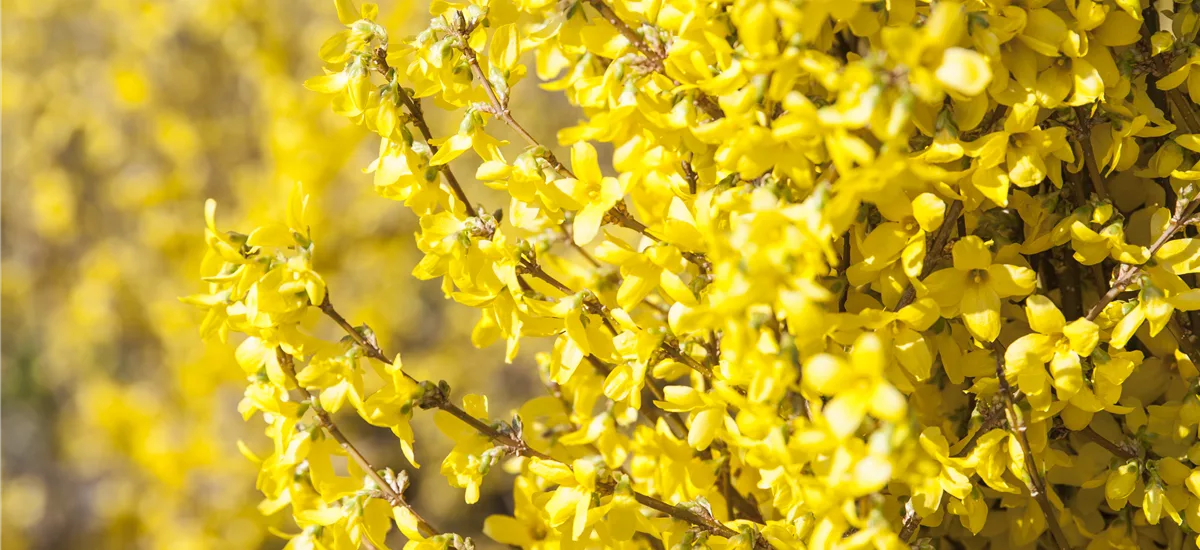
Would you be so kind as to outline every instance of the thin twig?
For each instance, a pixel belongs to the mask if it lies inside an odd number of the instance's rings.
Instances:
[[[668,55],[664,50],[653,48],[603,0],[587,0],[588,4],[597,10],[604,19],[608,22],[638,50],[645,56],[652,66],[654,71],[665,74],[665,61]],[[724,114],[715,98],[701,91],[697,91],[696,105],[714,120],[723,118]]]
[[[1054,541],[1061,550],[1070,548],[1068,539],[1059,524],[1052,504],[1047,495],[1047,485],[1038,467],[1026,434],[1026,426],[1012,396],[1011,389],[1006,376],[1004,355],[1005,351],[1004,346],[997,341],[992,343],[992,347],[996,363],[996,373],[999,384],[999,391],[1011,433],[1022,450],[1028,479],[1027,488],[1041,508]]]
[[[439,148],[429,143],[433,137],[422,111],[419,101],[410,96],[407,90],[397,84],[396,86],[400,97],[429,147],[431,154],[436,155]],[[460,184],[447,163],[440,167],[440,171],[455,195],[464,205],[469,216],[474,217],[478,216],[474,207],[469,201],[463,188]],[[377,66],[377,70],[387,78],[392,78],[393,72],[386,60],[387,50],[381,47],[375,50],[375,56],[374,60]]]
[[[452,402],[445,393],[438,389],[430,391],[430,395],[426,396],[424,408],[436,408],[444,411],[459,419],[498,444],[507,447],[515,453],[545,459],[552,459],[548,456],[529,447],[524,441],[513,437],[482,422]],[[330,300],[327,292],[325,301],[319,306],[320,310],[337,323],[368,356],[389,365],[393,364],[393,360],[383,353],[376,343],[368,339],[336,311]],[[415,384],[429,387],[406,372],[401,371],[404,377]]]
[[[513,117],[506,104],[498,95],[494,87],[483,71],[478,59],[478,55],[468,42],[467,24],[461,11],[455,12],[456,26],[455,31],[460,38],[459,49],[463,54],[474,77],[480,83],[489,99],[491,113],[504,122],[518,134],[530,147],[541,147],[545,151],[544,158],[564,177],[575,179],[576,175],[560,161],[549,148],[542,147],[539,141],[534,137]]]
[[[520,267],[522,272],[529,274],[549,284],[561,292],[567,295],[573,295],[575,292],[552,276],[547,273],[539,264],[533,261],[523,260]]]
[[[1104,309],[1111,302],[1142,274],[1143,267],[1139,265],[1122,264],[1118,269],[1117,279],[1113,285],[1087,313],[1086,319],[1094,321]],[[1186,202],[1181,199],[1177,201],[1175,213],[1169,225],[1149,249],[1148,258],[1153,259],[1154,255],[1180,230],[1186,226],[1190,217],[1200,205],[1200,200],[1193,199]]]
[[[305,388],[299,383],[296,374],[293,357],[281,348],[276,348],[276,355],[281,368],[290,381],[306,395],[322,429],[331,436],[366,473],[377,486],[383,498],[394,507],[407,508],[417,521],[418,529],[428,537],[441,534],[409,504],[401,493],[396,490],[380,475],[376,469],[341,431],[328,413],[320,407],[319,397],[316,392]]]
[[[1187,132],[1192,133],[1200,132],[1200,119],[1191,107],[1191,103],[1186,99],[1178,89],[1174,89],[1166,91],[1166,97],[1179,113],[1178,119],[1182,124]]]
[[[850,264],[851,248],[851,235],[848,229],[842,237],[842,253],[836,271],[836,276],[838,280],[843,286],[842,291],[838,299],[838,313],[844,313],[849,294],[850,285],[848,280],[847,273]]]
[[[659,49],[652,48],[627,24],[617,15],[613,9],[602,0],[588,0],[589,4],[593,6],[600,14],[608,22],[637,49],[653,63],[656,71],[663,71],[663,63],[666,57],[666,53]]]
[[[1126,445],[1117,444],[1109,440],[1089,426],[1078,432],[1079,433],[1104,448],[1117,457],[1128,460],[1139,457],[1137,452]]]
[[[663,349],[669,357],[681,363],[700,374],[711,384],[714,378],[714,373],[712,369],[706,365],[702,364],[691,356],[684,353],[676,346],[664,343]]]
[[[979,427],[961,449],[960,449],[951,456],[954,458],[961,458],[967,456],[974,448],[981,437],[994,429],[1002,426],[1005,419],[1005,410],[1003,406],[997,406],[989,411],[985,416]]]
[[[500,98],[491,82],[486,77],[478,58],[477,52],[468,44],[468,28],[464,14],[455,11],[456,29],[460,42],[457,46],[466,60],[474,78],[479,81],[489,100],[489,111],[512,129],[530,146],[544,151],[543,158],[563,177],[577,179],[575,174],[548,148],[544,146],[513,117],[505,102]],[[662,240],[649,233],[646,226],[631,216],[625,209],[623,203],[619,202],[607,213],[607,217],[622,226],[635,231],[658,243]],[[690,258],[693,263],[698,263]]]
[[[1173,116],[1169,109],[1164,109],[1155,102],[1167,120],[1179,123],[1187,133],[1195,133],[1200,132],[1200,119],[1194,110],[1190,101],[1184,97],[1179,88],[1161,91],[1167,103],[1179,112]],[[1144,54],[1150,56],[1151,75],[1155,77],[1156,82],[1168,73],[1169,65],[1163,55],[1153,56],[1152,35],[1158,29],[1157,13],[1152,5],[1147,10],[1155,16],[1146,19],[1148,24],[1141,27],[1141,36],[1138,44]],[[1147,89],[1157,91],[1157,86],[1151,87],[1148,82]]]
[[[1200,346],[1198,346],[1197,338],[1194,332],[1186,327],[1173,315],[1167,325],[1168,329],[1175,338],[1179,349],[1194,363],[1200,361]]]
[[[902,527],[898,535],[902,543],[907,545],[912,537],[916,532],[920,525],[922,518],[916,513],[915,508],[908,507],[904,516]]]
[[[963,203],[956,199],[947,209],[942,225],[927,239],[926,257],[923,263],[920,276],[922,280],[931,274],[941,260],[946,254],[945,248],[950,238],[950,234],[956,228],[956,223],[963,211]],[[905,289],[893,310],[898,311],[913,302],[916,296],[916,290],[914,285],[910,283]]]
[[[681,167],[685,178],[688,183],[689,194],[690,193],[694,195],[697,193],[698,185],[698,176],[691,163],[691,156],[689,153],[689,159],[687,160],[681,161]]]
[[[450,401],[448,395],[436,385],[420,382],[402,370],[403,375],[411,381],[427,388],[427,394],[422,400],[422,407],[443,410],[470,426],[477,432],[516,455],[549,460],[555,459],[529,446],[523,439],[497,429],[474,417]],[[680,506],[675,506],[636,491],[633,496],[639,504],[686,522],[717,535],[728,538],[739,536],[738,532],[720,523],[710,516],[704,516]],[[375,343],[368,339],[341,316],[331,304],[327,296],[320,307],[321,311],[331,318],[372,358],[388,364],[393,363]],[[612,494],[616,489],[616,482],[605,479],[596,481],[598,491],[605,494]],[[768,543],[756,541],[755,547],[772,548]]]
[[[1092,148],[1091,135],[1092,121],[1085,108],[1077,105],[1074,109],[1078,125],[1079,138],[1084,157],[1084,162],[1093,188],[1100,200],[1108,200],[1108,194],[1104,180],[1100,173],[1098,163]]]

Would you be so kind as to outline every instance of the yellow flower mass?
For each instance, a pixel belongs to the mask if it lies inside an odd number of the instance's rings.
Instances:
[[[218,203],[205,206],[205,291],[183,300],[205,310],[204,336],[241,341],[236,358],[248,377],[239,412],[262,425],[275,446],[261,461],[258,485],[271,509],[288,509],[298,528],[288,548],[385,548],[389,531],[402,532],[406,549],[467,548],[491,543],[537,549],[1200,548],[1200,339],[1200,241],[1196,241],[1200,192],[1200,16],[1196,2],[1084,0],[887,2],[720,0],[433,0],[427,26],[408,36],[383,23],[388,7],[337,0],[329,15],[344,26],[316,51],[326,68],[303,83],[347,121],[379,138],[378,157],[365,166],[379,195],[401,202],[418,221],[416,280],[439,280],[444,297],[478,312],[469,340],[481,348],[503,341],[508,362],[530,345],[547,394],[505,412],[472,387],[412,376],[393,347],[336,308],[344,282],[320,273],[324,242],[305,222],[313,210],[305,187],[294,186],[284,219],[241,233],[225,230]],[[404,496],[419,439],[409,421],[430,414],[451,448],[439,463],[446,483],[471,507],[488,476],[512,476],[512,513],[491,516],[473,532],[442,531]],[[509,100],[538,85],[577,107],[578,121],[551,134],[509,108]],[[380,465],[337,426],[353,415],[390,432],[410,463]],[[373,277],[395,279],[398,274],[364,266]]]

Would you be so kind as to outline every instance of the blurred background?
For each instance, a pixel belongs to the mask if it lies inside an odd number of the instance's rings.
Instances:
[[[316,268],[324,275],[343,315],[376,330],[386,351],[403,351],[407,371],[450,382],[458,394],[487,393],[498,418],[541,389],[527,344],[515,365],[502,366],[503,346],[477,351],[468,344],[476,311],[444,301],[438,281],[418,282],[409,275],[419,258],[412,239],[416,220],[402,205],[376,196],[364,168],[377,152],[377,141],[330,111],[325,99],[302,88],[303,79],[322,73],[317,47],[339,27],[331,0],[3,0],[0,70],[0,182],[0,298],[1,544],[5,550],[65,548],[280,548],[286,542],[270,531],[297,532],[284,512],[270,518],[259,515],[255,465],[237,451],[238,440],[265,456],[268,445],[260,418],[243,422],[236,410],[245,382],[229,346],[202,343],[197,332],[202,315],[176,298],[204,290],[198,278],[203,244],[203,201],[216,198],[220,228],[247,231],[267,220],[281,220],[292,182],[303,181],[314,197],[309,216],[317,244]],[[479,503],[468,508],[437,471],[449,443],[432,426],[429,415],[416,414],[417,458],[425,466],[416,474],[409,498],[433,523],[492,547],[479,531],[486,515],[509,511],[510,476],[493,469]],[[516,90],[513,110],[538,113],[525,124],[550,144],[555,131],[578,117],[564,101],[525,81]],[[340,415],[344,428],[378,466],[407,466],[392,434]],[[426,3],[383,1],[380,20],[395,34],[416,32],[429,21]],[[458,122],[434,119],[435,133],[451,133]],[[458,173],[474,174],[473,159],[463,158]],[[470,182],[472,196],[488,197],[481,185]]]

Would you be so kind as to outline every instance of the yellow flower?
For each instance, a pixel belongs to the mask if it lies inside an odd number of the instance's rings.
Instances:
[[[688,386],[668,386],[664,388],[665,401],[655,401],[656,405],[668,412],[693,412],[687,440],[691,447],[698,450],[706,449],[722,428],[726,420],[726,411],[724,406],[707,394]]]
[[[972,489],[970,474],[970,469],[966,467],[964,459],[951,457],[949,443],[940,428],[931,427],[925,429],[918,438],[922,449],[936,460],[939,466],[937,476],[924,486],[922,490],[914,493],[913,503],[917,511],[923,516],[928,516],[938,511],[941,505],[943,493],[948,493],[956,499],[967,499]]]
[[[571,527],[570,540],[580,540],[589,525],[593,524],[604,516],[610,506],[592,508],[592,495],[596,491],[597,473],[596,465],[585,459],[577,459],[570,467],[561,463],[533,458],[529,465],[530,472],[559,486],[544,506],[551,526],[558,527],[566,523],[568,519],[574,518]]]
[[[434,419],[440,431],[455,442],[455,446],[442,463],[441,471],[453,487],[465,488],[465,502],[470,505],[478,501],[483,477],[493,464],[492,455],[484,452],[494,448],[489,439],[461,420],[444,411],[438,411]],[[468,395],[463,398],[463,409],[467,414],[488,423],[488,409],[486,396]]]
[[[1043,129],[1037,126],[1038,106],[1029,104],[1015,104],[1011,109],[1002,129],[963,145],[967,155],[976,158],[970,180],[973,189],[999,206],[1008,206],[1009,183],[1022,187],[1030,187],[1038,184],[1048,177],[1058,186],[1062,185],[1061,164],[1074,161],[1074,155],[1068,142],[1066,128],[1060,126]]]
[[[993,256],[986,243],[972,234],[955,243],[952,250],[953,268],[936,271],[924,280],[921,295],[933,298],[942,309],[942,316],[949,318],[960,316],[973,337],[990,343],[998,336],[1001,328],[1000,306],[1003,298],[1025,296],[1034,291],[1036,274],[1027,267],[993,262]]]
[[[571,155],[573,171],[576,177],[559,179],[554,184],[575,202],[566,206],[577,211],[573,223],[573,238],[575,243],[581,246],[590,243],[597,234],[605,216],[624,197],[624,185],[616,178],[603,176],[600,170],[595,149],[588,142],[578,142],[572,148]]]
[[[936,72],[937,80],[948,88],[965,96],[975,96],[981,94],[991,82],[992,72],[987,60],[977,52],[965,48],[951,47],[944,50],[942,61]]]
[[[321,76],[310,78],[304,82],[304,86],[313,91],[334,96],[333,104],[335,112],[340,115],[354,118],[362,116],[370,106],[372,95],[372,86],[370,80],[370,70],[361,59],[356,59],[347,64],[343,71],[329,72]]]
[[[846,359],[824,353],[814,356],[805,363],[803,381],[806,388],[832,398],[821,410],[821,417],[825,419],[830,430],[840,439],[845,439],[855,433],[868,413],[879,419],[890,422],[899,422],[904,418],[907,408],[904,396],[886,380],[887,355],[879,338],[873,334],[867,333],[858,338]]]
[[[847,271],[849,282],[855,286],[869,283],[875,275],[891,266],[897,261],[902,260],[905,273],[910,277],[919,277],[926,252],[926,234],[940,227],[945,214],[945,202],[931,193],[923,193],[909,202],[905,197],[898,197],[896,201],[884,204],[880,207],[880,211],[889,221],[879,224],[863,241],[859,247],[863,260],[852,264]]]
[[[1005,357],[1007,372],[1016,373],[1018,386],[1025,392],[1034,408],[1045,411],[1050,407],[1051,397],[1048,391],[1051,381],[1059,400],[1068,401],[1078,394],[1084,383],[1083,372],[1080,357],[1089,357],[1099,341],[1099,326],[1084,317],[1067,324],[1060,310],[1047,298],[1041,295],[1033,295],[1026,300],[1025,307],[1029,325],[1035,332],[1019,338],[1007,347]],[[1050,372],[1049,377],[1044,368],[1050,362]]]
[[[1191,100],[1195,103],[1200,103],[1200,69],[1195,68],[1200,65],[1200,49],[1194,44],[1190,44],[1188,50],[1189,55],[1184,63],[1171,73],[1157,80],[1156,87],[1160,90],[1170,90],[1178,87],[1186,82]]]
[[[1099,263],[1109,257],[1119,262],[1136,265],[1144,263],[1148,258],[1148,250],[1143,247],[1126,243],[1124,228],[1120,221],[1113,221],[1098,232],[1092,229],[1082,220],[1077,219],[1070,224],[1071,242],[1075,259],[1084,265],[1093,265]],[[1093,210],[1092,222],[1103,224],[1108,220],[1114,210],[1109,204]]]

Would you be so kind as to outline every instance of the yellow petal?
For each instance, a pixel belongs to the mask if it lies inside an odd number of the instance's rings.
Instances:
[[[992,71],[986,59],[977,52],[959,47],[951,47],[944,50],[942,61],[935,74],[937,79],[943,86],[966,96],[975,96],[983,92],[991,81]]]
[[[473,140],[470,136],[462,134],[455,134],[441,144],[436,154],[430,159],[429,163],[432,167],[448,163],[456,158],[466,151],[471,149]]]
[[[866,411],[868,404],[867,399],[859,392],[849,392],[836,397],[822,409],[822,415],[827,421],[833,433],[841,439],[845,439],[854,433],[858,428]]]
[[[1057,395],[1060,400],[1068,400],[1076,394],[1083,385],[1082,369],[1079,356],[1068,350],[1060,350],[1054,357],[1050,363],[1051,371],[1057,391]]]
[[[952,249],[953,262],[955,269],[963,271],[980,270],[985,270],[991,265],[992,255],[987,245],[978,236],[970,235],[955,243]]]
[[[489,45],[488,56],[492,66],[505,70],[511,70],[516,64],[520,55],[519,39],[515,24],[507,24],[501,26],[494,31]]]
[[[704,450],[710,445],[716,435],[718,430],[723,425],[724,409],[717,407],[708,407],[696,413],[689,430],[688,439],[689,446],[697,450]]]
[[[597,158],[597,153],[593,146],[587,142],[578,142],[573,145],[571,153],[572,163],[572,168],[577,179],[586,183],[599,183],[602,177]]]
[[[1156,81],[1156,87],[1160,90],[1168,90],[1176,88],[1185,82],[1188,77],[1191,65],[1185,64],[1178,69]]]
[[[1065,317],[1049,298],[1041,295],[1033,295],[1028,298],[1025,304],[1026,312],[1031,328],[1037,332],[1048,335],[1062,333],[1065,325]]]
[[[603,206],[593,203],[589,203],[581,210],[577,212],[573,221],[572,232],[573,242],[580,247],[591,243],[599,231],[603,218],[607,211]]]
[[[1085,357],[1090,355],[1095,348],[1099,341],[1099,327],[1096,323],[1085,318],[1080,318],[1070,323],[1064,327],[1063,332],[1069,340],[1071,348],[1075,353]]]
[[[392,510],[397,525],[407,539],[418,541],[425,540],[425,538],[420,532],[419,523],[416,517],[408,507],[396,507]]]
[[[963,300],[961,308],[963,321],[971,334],[978,339],[987,342],[992,342],[1000,333],[1000,298],[989,285],[971,284],[964,289]]]
[[[513,517],[500,515],[490,515],[483,524],[483,533],[497,542],[509,545],[524,547],[533,543],[529,528],[519,520]]]
[[[1036,287],[1036,274],[1033,270],[1024,267],[1006,264],[994,264],[988,268],[988,284],[1000,298],[1005,298],[1028,295],[1033,292]]]
[[[904,419],[907,408],[907,402],[903,394],[889,384],[885,383],[876,384],[874,393],[870,401],[870,413],[880,419],[898,423]]]
[[[922,230],[928,232],[932,232],[939,228],[943,221],[945,213],[945,203],[942,199],[931,193],[922,193],[912,201],[913,214]]]

